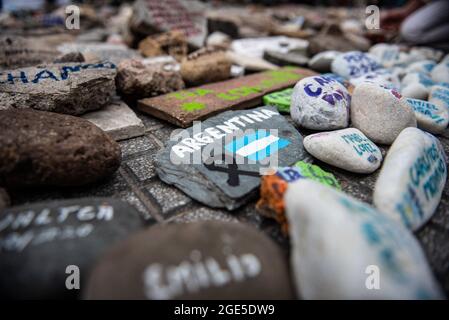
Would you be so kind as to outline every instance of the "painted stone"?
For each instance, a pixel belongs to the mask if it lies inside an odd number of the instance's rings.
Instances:
[[[188,55],[181,63],[181,75],[187,86],[195,86],[225,80],[231,78],[231,61],[224,52],[216,49],[203,48]]]
[[[288,166],[307,157],[302,145],[302,137],[292,125],[272,107],[261,107],[256,109],[237,111],[228,111],[206,120],[188,129],[180,131],[167,142],[166,148],[157,153],[155,160],[157,174],[164,182],[174,185],[192,198],[206,205],[213,207],[225,207],[230,210],[236,209],[254,196],[260,184],[260,175],[273,166]]]
[[[287,218],[290,224],[289,231],[292,249],[291,266],[298,296],[304,299],[440,299],[444,297],[433,275],[418,241],[405,227],[370,206],[347,195],[342,192],[308,179],[301,179],[289,186],[285,196]],[[375,276],[375,272],[380,278],[380,285]]]
[[[295,86],[292,94],[290,111],[293,121],[298,125],[305,128],[319,130],[330,130],[347,127],[349,122],[349,113],[350,97],[346,88],[341,84],[331,78],[320,76],[312,76],[300,80]]]
[[[180,73],[175,67],[174,63],[161,63],[144,60],[138,60],[132,59],[122,61],[118,66],[116,80],[117,90],[123,95],[133,100],[164,94],[183,89],[185,86]]]
[[[427,99],[429,93],[430,87],[434,85],[433,80],[427,75],[423,73],[417,72],[411,72],[404,77],[401,82],[401,93],[404,97],[425,100]]]
[[[51,186],[80,186],[98,181],[114,173],[120,165],[121,157],[120,146],[98,127],[86,120],[76,117],[41,111],[29,110],[8,110],[0,112],[0,142],[0,185],[7,187]]]
[[[384,88],[372,83],[363,83],[356,87],[353,93],[351,103],[351,117],[352,125],[361,131],[371,140],[376,143],[385,144],[389,145],[394,141],[401,131],[407,127],[417,127],[416,118],[413,110],[406,100],[395,90]]]
[[[360,84],[365,82],[369,82],[377,84],[381,86],[389,88],[394,89],[399,92],[400,88],[400,81],[398,77],[391,72],[386,69],[380,69],[373,72],[370,72],[356,78],[352,78],[348,81],[354,86],[356,86]]]
[[[252,226],[233,222],[211,221],[202,221],[184,224],[156,225],[135,235],[124,242],[117,245],[100,260],[91,275],[84,295],[84,299],[134,299],[163,300],[186,299],[190,300],[219,299],[293,299],[294,295],[288,271],[288,263],[282,250],[267,236]],[[163,242],[165,250],[161,250],[160,246]]]
[[[382,161],[382,154],[378,147],[363,134],[360,130],[353,128],[317,133],[304,137],[304,148],[314,157],[324,162],[351,172],[362,173],[371,173],[378,169]]]
[[[440,201],[447,176],[446,156],[438,139],[430,134],[416,128],[407,128],[402,131],[389,150],[386,157],[375,187],[373,198],[374,205],[381,211],[392,218],[402,223],[408,228],[415,231],[426,223],[434,213]]]
[[[204,12],[206,8],[204,4],[198,1],[192,0],[187,1],[183,0],[160,1],[158,0],[138,0],[133,3],[132,14],[129,20],[129,25],[130,29],[135,36],[140,37],[173,30],[177,30],[182,31],[191,45],[195,47],[202,47],[207,33],[206,18]]]
[[[374,56],[369,54],[358,51],[351,51],[340,55],[333,60],[331,67],[332,72],[337,74],[347,79],[354,77],[358,77],[381,68],[381,66]]]
[[[66,279],[76,271],[71,269],[66,273],[68,266],[78,266],[81,282],[79,287],[83,288],[86,283],[86,278],[94,264],[101,254],[111,246],[125,238],[135,231],[143,229],[144,223],[138,212],[127,203],[111,198],[83,198],[37,203],[9,208],[0,213],[0,283],[0,294],[1,298],[18,299],[53,299],[76,298],[81,290],[68,290],[66,286]]]
[[[425,59],[429,60],[438,61],[443,57],[444,53],[442,50],[438,50],[430,47],[425,47],[422,46],[418,47],[414,47],[410,49],[410,55],[415,57],[419,60],[423,60]]]
[[[139,100],[138,105],[140,110],[184,128],[190,126],[194,120],[201,120],[221,112],[231,109],[241,109],[254,107],[261,104],[264,95],[293,86],[297,81],[303,78],[315,74],[311,70],[298,68],[287,67],[276,70],[268,71],[225,81],[201,86],[156,97]]]
[[[429,95],[429,103],[431,103],[439,107],[440,108],[446,108],[449,112],[449,87],[446,87],[442,85],[437,84],[437,85],[431,87]]]
[[[369,53],[376,57],[380,63],[381,64],[385,67],[387,68],[392,67],[400,61],[400,48],[398,45],[394,45],[383,43],[378,43],[370,48]]]
[[[109,61],[117,65],[123,60],[132,59],[136,59],[141,58],[140,54],[135,50],[129,49],[126,45],[120,44],[112,44],[99,42],[91,43],[81,43],[65,43],[58,46],[57,49],[60,53],[67,54],[74,52],[78,52],[82,53],[86,61],[92,63],[105,61]]]
[[[281,225],[281,229],[286,236],[288,233],[288,223],[285,214],[285,210],[284,195],[288,187],[288,185],[299,179],[308,178],[341,190],[339,182],[334,175],[321,169],[320,167],[303,161],[299,161],[293,166],[276,168],[272,174],[262,176],[260,191],[260,198],[256,205],[258,212],[262,215],[276,220]]]
[[[438,134],[443,132],[446,128],[448,124],[449,120],[449,110],[445,107],[443,108],[433,104],[426,101],[415,99],[408,98],[407,101],[412,107],[415,113],[416,118],[418,127],[424,130],[434,134]]]
[[[407,66],[405,70],[406,73],[417,72],[421,73],[430,74],[436,65],[435,61],[431,60],[422,60],[420,61],[414,62]]]
[[[447,59],[435,66],[431,73],[431,77],[434,82],[444,82],[449,83],[449,59]]]
[[[118,98],[115,98],[113,102],[102,109],[85,114],[81,117],[94,124],[105,132],[116,141],[118,141],[140,136],[144,135],[145,129],[143,122],[139,119],[131,108]]]
[[[283,36],[276,36],[270,37],[247,38],[235,40],[231,43],[231,50],[238,54],[250,57],[262,58],[266,50],[275,51],[281,53],[287,53],[291,51],[301,51],[301,50],[305,53],[309,44],[307,40],[300,39],[296,38],[291,38]]]
[[[323,73],[330,72],[331,68],[332,61],[338,56],[342,53],[338,51],[329,50],[331,51],[327,51],[321,52],[313,56],[308,63],[309,68],[318,72]]]
[[[33,67],[4,71],[0,72],[0,101],[4,108],[9,109],[15,108],[20,109],[26,108],[75,115],[98,109],[107,104],[115,91],[115,84],[114,79],[116,74],[115,65],[107,62],[93,64],[81,63],[53,64],[41,67]]]
[[[289,88],[284,90],[276,92],[271,93],[263,97],[263,102],[265,105],[278,107],[277,108],[279,112],[289,113],[290,111],[291,98],[293,90],[292,88]]]

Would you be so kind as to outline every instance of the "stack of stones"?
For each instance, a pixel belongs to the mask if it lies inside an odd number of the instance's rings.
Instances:
[[[58,50],[38,48],[29,51],[19,48],[30,41],[5,37],[0,43],[6,43],[4,55],[13,49],[20,51],[20,59],[5,58],[0,75],[0,277],[0,298],[138,299],[443,299],[443,291],[415,235],[431,221],[446,191],[447,159],[440,137],[446,135],[449,121],[449,56],[428,48],[409,48],[382,43],[374,46],[367,52],[330,50],[308,57],[309,41],[286,36],[254,37],[242,27],[240,37],[216,30],[207,37],[201,3],[174,0],[155,7],[157,1],[136,1],[131,11],[116,15],[124,21],[127,37],[109,33],[109,41],[64,43]],[[372,194],[363,194],[365,202],[353,197],[348,180],[371,184]],[[153,25],[172,11],[172,5],[182,11],[181,20]],[[27,194],[48,193],[47,201],[36,201]],[[101,196],[107,188],[120,189],[113,197]],[[126,192],[137,196],[122,201]],[[131,186],[129,192],[121,189],[122,183]],[[129,162],[138,159],[136,167],[130,169]],[[74,197],[81,189],[86,198]],[[161,205],[162,199],[169,203],[169,210]],[[265,163],[274,155],[277,163]],[[212,150],[205,160],[201,155]]]

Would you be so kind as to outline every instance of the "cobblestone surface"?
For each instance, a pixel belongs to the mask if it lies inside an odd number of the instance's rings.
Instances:
[[[14,206],[21,204],[52,199],[59,199],[92,196],[108,196],[120,198],[128,202],[136,208],[150,225],[156,223],[187,223],[203,220],[211,220],[234,221],[238,223],[247,223],[261,229],[278,243],[288,254],[289,246],[289,241],[281,232],[279,227],[274,221],[258,215],[255,209],[255,202],[251,202],[239,210],[232,212],[208,208],[189,198],[177,189],[161,182],[155,173],[153,160],[155,154],[169,138],[171,133],[176,127],[138,112],[146,127],[145,136],[120,142],[123,159],[121,166],[114,176],[107,180],[88,187],[79,188],[55,189],[44,189],[20,191],[9,191]],[[443,198],[435,214],[429,223],[419,230],[416,234],[429,260],[432,269],[442,285],[447,295],[449,295],[449,184],[447,183],[443,194]],[[324,170],[334,173],[339,180],[344,191],[359,199],[371,203],[374,184],[379,171],[371,175],[359,175],[346,172],[316,161]],[[449,129],[440,138],[446,152],[449,156]],[[382,147],[382,153],[386,154],[386,149]],[[309,134],[301,131],[303,135]]]

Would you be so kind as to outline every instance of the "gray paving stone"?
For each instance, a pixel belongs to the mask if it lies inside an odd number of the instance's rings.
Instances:
[[[148,211],[141,201],[134,192],[130,191],[124,191],[119,194],[120,198],[126,201],[131,205],[137,209],[137,210],[145,221],[150,224],[151,224],[157,221],[154,218]]]
[[[129,157],[137,153],[152,150],[156,151],[158,148],[158,146],[155,141],[150,138],[146,136],[141,136],[143,137],[139,137],[119,142],[122,152],[122,157],[125,158]]]
[[[190,223],[202,221],[209,221],[214,220],[228,222],[234,222],[238,223],[240,221],[236,217],[228,213],[221,210],[216,210],[205,207],[199,207],[179,215],[170,221],[176,223]]]
[[[168,216],[171,211],[178,209],[192,202],[192,200],[182,192],[177,189],[162,182],[158,180],[153,182],[148,186],[144,188],[156,202],[160,208],[162,216]]]
[[[143,155],[137,158],[130,160],[126,161],[126,165],[139,181],[142,182],[150,179],[155,177],[156,173],[155,169],[154,162],[155,153],[151,152]]]

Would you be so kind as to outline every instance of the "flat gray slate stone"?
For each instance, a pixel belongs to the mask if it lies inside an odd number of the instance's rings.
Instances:
[[[260,175],[264,168],[275,166],[288,166],[307,157],[302,142],[302,137],[296,129],[273,107],[260,107],[254,109],[239,111],[228,111],[202,122],[200,128],[191,127],[180,132],[167,143],[166,148],[158,153],[155,160],[157,173],[164,182],[174,185],[196,200],[212,207],[224,207],[230,210],[236,209],[253,196],[253,192],[260,185]],[[226,164],[221,161],[227,159]]]
[[[137,117],[133,110],[125,103],[117,98],[112,103],[99,110],[87,113],[81,117],[91,122],[110,135],[114,140],[118,141],[144,135],[145,127],[141,119]]]
[[[1,104],[0,109],[23,108],[32,108],[37,110],[54,112],[75,115],[98,109],[107,104],[115,90],[115,84],[116,66],[110,62],[102,62],[94,64],[82,63],[69,63],[55,64],[4,71],[0,73],[0,98]]]

